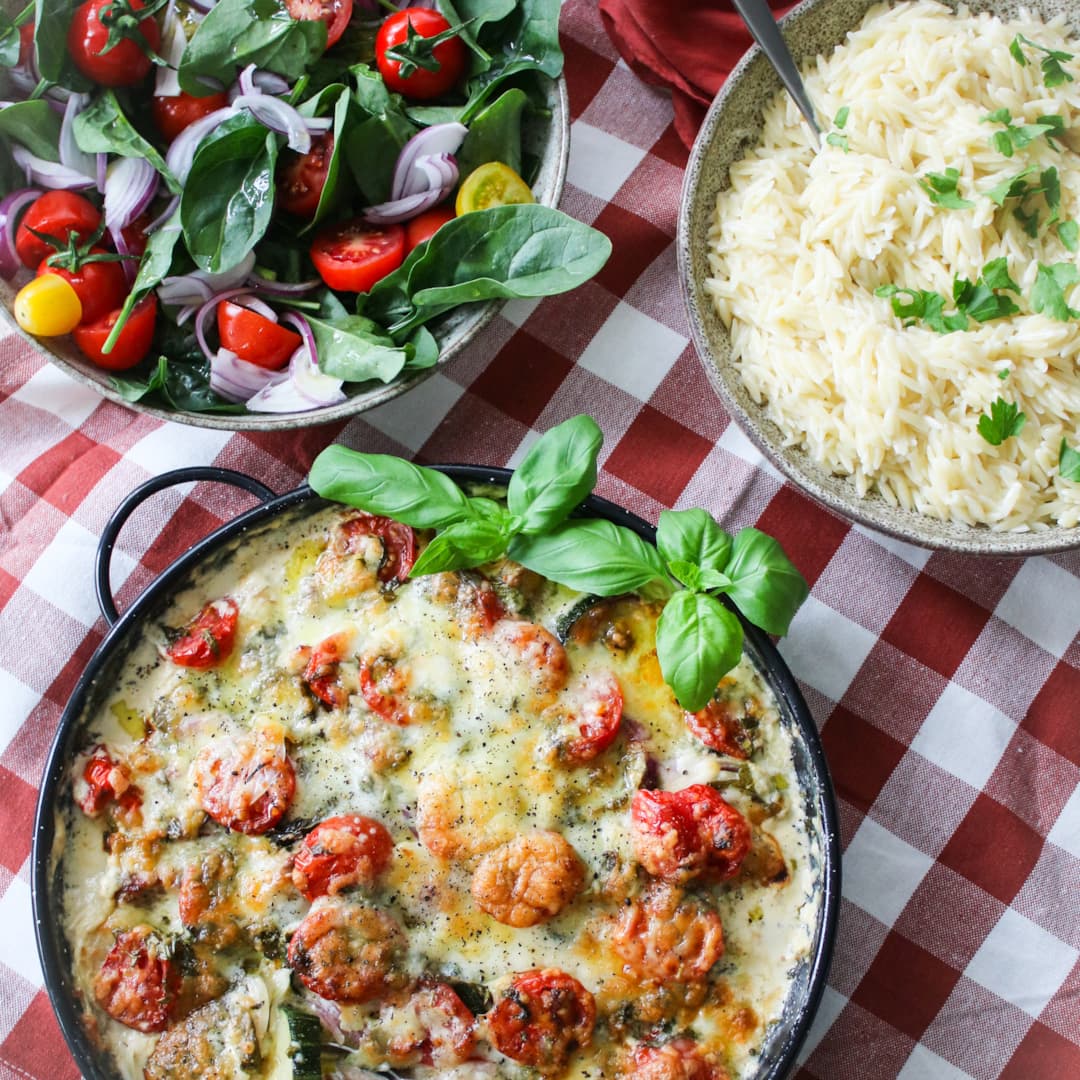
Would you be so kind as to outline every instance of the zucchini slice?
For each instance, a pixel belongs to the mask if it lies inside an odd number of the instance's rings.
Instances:
[[[289,1005],[280,1005],[280,1011],[287,1025],[289,1043],[284,1055],[292,1064],[292,1080],[322,1080],[322,1068],[321,1064],[323,1027],[319,1018],[312,1014],[301,1011]]]

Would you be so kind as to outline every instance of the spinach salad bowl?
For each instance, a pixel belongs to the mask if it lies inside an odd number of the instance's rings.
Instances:
[[[157,333],[146,359],[130,370],[108,371],[88,359],[70,336],[34,337],[14,325],[14,297],[34,275],[11,255],[8,277],[0,278],[0,307],[12,327],[60,369],[110,400],[161,419],[226,430],[282,430],[340,421],[385,403],[416,386],[470,345],[508,298],[565,291],[596,273],[611,248],[605,237],[555,211],[564,185],[569,147],[569,110],[557,39],[557,2],[527,6],[519,0],[502,23],[483,26],[469,39],[487,43],[499,68],[484,87],[475,73],[450,96],[430,102],[408,100],[389,92],[375,69],[373,43],[379,15],[368,15],[359,1],[344,39],[324,56],[306,31],[323,25],[287,20],[284,0],[259,5],[253,0],[223,0],[201,25],[230,14],[253,25],[267,14],[294,27],[299,43],[293,51],[308,49],[305,76],[323,90],[304,93],[296,111],[311,122],[311,138],[330,130],[347,149],[328,168],[336,186],[312,224],[274,209],[269,229],[262,237],[251,274],[239,282],[247,286],[265,271],[272,283],[267,288],[228,290],[221,284],[175,301],[188,307],[167,306],[159,293]],[[188,253],[188,232],[177,227],[189,209],[182,195],[191,189],[199,152],[189,147],[183,183],[168,181],[175,154],[159,137],[146,100],[154,73],[136,87],[95,87],[74,69],[61,44],[41,42],[28,70],[0,68],[0,96],[8,102],[0,111],[0,195],[14,197],[29,184],[39,192],[59,185],[13,160],[12,151],[49,157],[45,167],[58,170],[73,152],[84,173],[98,178],[75,188],[100,205],[108,185],[104,169],[147,167],[135,158],[146,156],[161,174],[153,201],[142,200],[143,224],[155,216],[165,224],[150,235],[161,235],[171,223],[180,241],[165,249],[163,273],[145,278],[151,294],[165,277],[186,279],[195,270],[213,276],[219,267]],[[392,342],[384,330],[395,317],[401,322],[402,289],[381,305],[374,337],[339,332],[356,329],[356,293],[329,291],[313,270],[307,254],[312,241],[326,226],[361,217],[371,205],[400,201],[397,185],[411,178],[414,184],[450,192],[447,205],[453,208],[455,182],[486,161],[503,162],[521,174],[537,206],[480,209],[481,217],[499,213],[533,215],[533,223],[498,219],[488,231],[472,226],[468,243],[462,236],[413,289],[441,290],[440,302],[413,320],[418,337]],[[267,312],[266,300],[321,358],[334,349],[344,366],[333,374],[344,379],[341,392],[315,393],[317,404],[280,402],[270,411],[255,411],[211,392],[209,356],[214,355],[213,312],[199,319],[199,300],[230,297],[238,292],[252,294],[257,311]],[[259,135],[275,145],[270,169],[260,184],[273,196],[284,159],[295,158],[275,113],[290,100],[286,91],[297,71],[281,72],[290,59],[276,60],[270,48],[245,50],[241,42],[229,58],[226,76],[220,59],[200,57],[204,71],[216,63],[232,99],[255,100],[254,109],[219,115],[217,126],[204,124],[198,151],[223,140],[222,131],[264,123]],[[504,265],[485,276],[491,254],[507,263],[522,246],[547,252],[540,260],[548,278],[562,278],[558,287],[515,283]],[[455,126],[460,117],[468,128],[450,177],[424,179],[417,167],[448,157],[437,136],[425,143],[430,132]],[[63,102],[69,96],[59,89],[49,101],[25,101],[40,74],[85,91],[81,115]],[[524,32],[547,43],[522,59],[511,51]],[[158,356],[179,360],[163,391],[152,391],[165,372]],[[308,314],[323,321],[312,336],[292,320]],[[283,283],[315,282],[307,291],[273,290],[273,278]],[[187,56],[182,43],[173,54],[184,87]],[[207,165],[203,195],[227,167]],[[16,222],[28,204],[25,200],[10,211],[8,250]],[[508,34],[503,57],[490,43]],[[375,162],[374,180],[364,181],[364,165]],[[13,16],[23,5],[3,0],[4,9]],[[70,20],[75,0],[58,0]],[[146,269],[149,252],[128,274]],[[468,214],[451,220],[465,232]],[[162,53],[168,52],[168,26],[164,25]],[[365,127],[350,141],[350,128]],[[120,231],[108,228],[103,243]],[[401,346],[407,348],[408,360],[402,365]],[[404,163],[415,141],[411,166]],[[182,311],[184,326],[172,323]],[[559,268],[558,254],[570,269]]]
[[[74,975],[73,947],[66,937],[62,872],[72,811],[70,785],[72,761],[86,741],[95,716],[146,635],[176,601],[206,573],[229,565],[243,548],[266,541],[285,544],[330,505],[307,485],[278,496],[250,476],[217,467],[178,468],[147,482],[131,493],[114,513],[102,534],[96,565],[97,600],[111,628],[80,679],[65,710],[51,748],[40,791],[35,820],[32,887],[36,937],[49,995],[69,1048],[82,1074],[92,1080],[119,1080],[118,1064],[95,1039]],[[808,1032],[825,987],[835,939],[840,893],[839,828],[832,785],[815,724],[797,684],[769,637],[740,615],[746,654],[775,699],[781,726],[790,737],[796,798],[803,804],[809,844],[809,884],[816,903],[806,952],[793,966],[781,1013],[767,1030],[746,1080],[781,1080],[789,1075]],[[160,575],[126,611],[118,615],[108,580],[113,547],[124,522],[156,491],[198,479],[240,486],[263,501],[195,544]],[[650,546],[655,544],[656,528],[604,498],[588,496],[575,514],[628,530]],[[487,495],[506,488],[513,474],[506,469],[453,465],[436,468],[462,490]]]

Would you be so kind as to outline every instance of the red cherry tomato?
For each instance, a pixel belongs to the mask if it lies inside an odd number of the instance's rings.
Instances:
[[[120,315],[120,309],[115,309],[105,317],[93,323],[82,323],[72,332],[75,343],[87,358],[100,367],[110,370],[126,370],[138,364],[148,353],[153,339],[157,314],[157,299],[152,293],[138,303],[133,310],[109,353],[104,353],[103,348]]]
[[[334,142],[332,133],[326,133],[312,138],[311,148],[305,155],[287,149],[281,156],[277,172],[278,205],[287,212],[308,219],[314,217],[325,185],[332,157]]]
[[[445,983],[435,983],[417,988],[403,1010],[409,1021],[401,1024],[402,1034],[395,1036],[387,1048],[397,1064],[405,1066],[421,1063],[430,1067],[445,1069],[464,1063],[472,1057],[475,1046],[475,1017],[453,989]]]
[[[379,657],[374,659],[362,659],[360,663],[359,680],[362,695],[370,709],[385,720],[399,726],[410,724],[412,717],[409,700],[406,693],[408,682],[407,675],[388,658]]]
[[[147,246],[148,238],[145,230],[152,220],[151,214],[147,212],[142,214],[121,230],[122,237],[128,253],[133,256],[141,257]]]
[[[268,370],[278,370],[284,366],[292,355],[302,345],[302,338],[298,333],[276,323],[257,312],[230,301],[225,301],[217,306],[217,324],[222,346],[236,354],[240,359]]]
[[[395,580],[405,582],[415,560],[415,533],[411,527],[388,518],[365,513],[361,513],[342,524],[345,553],[351,553],[359,548],[359,538],[373,535],[383,543],[383,556],[377,575],[380,581],[387,583]]]
[[[545,628],[537,624],[522,620],[503,620],[494,628],[493,633],[506,648],[508,657],[520,663],[528,672],[533,689],[540,695],[553,695],[567,685],[568,661],[563,645]]]
[[[149,925],[141,924],[118,934],[94,981],[94,996],[99,1006],[114,1019],[127,1026],[145,1033],[162,1032],[168,1025],[171,1011],[180,989],[180,974],[173,962],[167,945]]]
[[[207,604],[185,629],[184,633],[169,645],[165,653],[172,662],[181,666],[203,669],[216,666],[229,658],[233,648],[238,617],[238,607],[230,597]]]
[[[384,825],[370,818],[358,815],[329,817],[314,828],[305,838],[293,864],[292,879],[298,891],[311,901],[357,884],[372,885],[388,864],[393,850],[393,840]]]
[[[312,692],[330,708],[341,708],[347,704],[349,696],[347,689],[342,685],[338,674],[340,662],[345,656],[353,635],[347,631],[329,636],[311,651],[302,678]]]
[[[571,688],[560,703],[552,708],[556,717],[570,728],[569,737],[563,738],[560,732],[556,739],[560,758],[572,764],[581,764],[592,760],[609,747],[616,738],[621,724],[623,709],[623,696],[617,679],[609,671],[587,676],[581,685]]]
[[[747,759],[748,755],[744,747],[746,732],[733,702],[721,701],[714,698],[701,710],[696,713],[685,713],[685,718],[688,729],[708,747],[724,754],[743,760]]]
[[[406,223],[406,242],[407,252],[411,252],[415,247],[431,238],[438,229],[456,216],[453,205],[449,204],[442,204],[417,216]]]
[[[68,50],[76,67],[89,78],[104,86],[132,86],[142,81],[153,65],[141,42],[127,36],[105,52],[110,29],[99,18],[104,8],[118,8],[117,0],[85,0],[75,11],[67,36]],[[138,30],[148,48],[156,52],[160,45],[160,33],[156,19],[147,16],[138,23]],[[130,11],[135,14],[146,6],[141,0],[122,0]]]
[[[459,36],[452,37],[435,46],[429,55],[439,64],[438,70],[432,71],[418,68],[406,77],[401,76],[401,62],[386,56],[387,51],[406,43],[410,23],[415,34],[425,38],[432,38],[450,29],[450,23],[438,12],[429,8],[414,7],[393,14],[384,21],[377,34],[375,43],[377,67],[389,89],[415,100],[427,100],[441,96],[457,84],[465,72],[468,56],[466,46]]]
[[[729,1080],[726,1071],[703,1056],[696,1043],[690,1038],[679,1038],[661,1046],[638,1046],[632,1057],[631,1071],[625,1080]]]
[[[296,20],[321,21],[327,24],[327,48],[334,46],[342,36],[351,18],[353,9],[353,0],[286,0],[286,5],[291,17]]]
[[[184,91],[175,96],[154,96],[152,102],[152,114],[155,125],[165,140],[171,143],[182,131],[196,121],[228,105],[228,95],[224,92],[215,93],[199,98]]]
[[[29,65],[34,47],[34,36],[35,22],[29,22],[24,24],[19,28],[20,44],[18,63],[19,66],[25,68]]]
[[[250,835],[263,833],[275,826],[287,812],[295,791],[295,770],[282,745],[250,736],[241,736],[222,745],[210,744],[199,753],[194,764],[196,793],[199,804],[214,821],[228,829]]]
[[[78,269],[73,271],[57,266],[50,266],[46,258],[38,267],[37,276],[52,273],[64,278],[72,285],[82,305],[82,323],[95,322],[123,304],[128,288],[121,264],[116,261],[93,261],[83,263]],[[93,248],[91,254],[107,254],[102,248]]]
[[[500,1052],[518,1062],[538,1068],[543,1073],[558,1071],[564,1067],[574,1047],[588,1045],[595,1025],[596,1009],[592,994],[573,977],[556,969],[538,969],[516,975],[488,1017],[491,1041]]]
[[[679,791],[639,790],[634,794],[631,810],[631,832],[636,857],[648,873],[668,881],[684,881],[699,874],[722,880],[731,877],[737,872],[751,845],[750,828],[742,814],[727,803],[711,786],[696,784]]]
[[[115,800],[123,810],[128,811],[141,806],[141,794],[137,786],[131,784],[130,770],[125,764],[114,762],[104,747],[98,746],[88,760],[82,773],[87,789],[77,800],[79,806],[88,816],[95,817],[103,811],[107,805]]]
[[[377,282],[401,265],[405,254],[405,231],[401,225],[374,226],[359,219],[323,229],[316,237],[310,251],[312,261],[323,280],[332,289],[349,292],[366,292]]]
[[[79,244],[89,240],[101,224],[101,213],[91,202],[82,196],[72,192],[58,190],[46,192],[29,206],[21,220],[16,233],[16,252],[25,266],[36,270],[45,258],[57,250],[32,234],[31,229],[55,239],[59,244],[65,245],[71,233],[75,234]]]

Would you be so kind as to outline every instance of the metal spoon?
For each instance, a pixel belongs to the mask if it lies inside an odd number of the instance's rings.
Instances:
[[[759,46],[778,74],[784,86],[806,120],[813,134],[816,148],[820,149],[820,129],[813,106],[806,92],[797,67],[777,26],[771,10],[765,0],[733,0],[733,4]]]

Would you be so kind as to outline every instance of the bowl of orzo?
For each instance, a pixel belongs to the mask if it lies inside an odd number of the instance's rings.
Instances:
[[[1080,13],[1059,2],[943,4],[927,0],[886,5],[862,0],[806,0],[781,25],[819,117],[820,149],[759,49],[751,50],[729,78],[702,125],[686,174],[679,224],[680,271],[694,338],[707,374],[729,411],[766,455],[799,487],[837,513],[911,543],[970,554],[1029,555],[1080,547]]]

